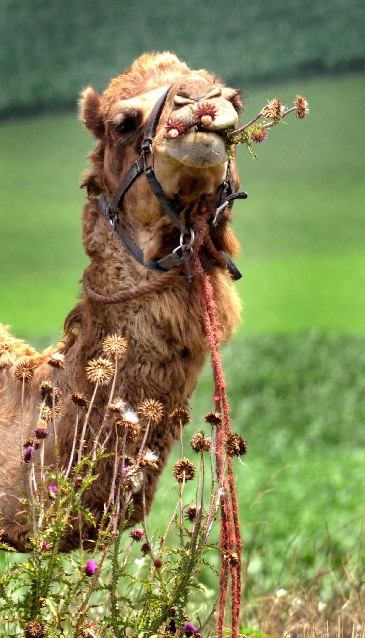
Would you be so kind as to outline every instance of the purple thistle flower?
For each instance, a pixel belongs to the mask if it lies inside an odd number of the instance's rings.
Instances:
[[[163,562],[161,559],[157,558],[154,561],[154,566],[158,569],[162,566]]]
[[[57,495],[58,491],[58,490],[57,486],[49,486],[48,492],[50,497],[53,498]]]
[[[86,576],[91,576],[95,574],[97,568],[97,564],[96,561],[92,560],[89,560],[86,564],[84,570]]]
[[[47,541],[43,541],[41,545],[41,550],[46,552],[49,547],[49,545]]]
[[[82,532],[82,539],[84,540],[88,540],[89,538],[89,534],[86,532]]]
[[[31,460],[34,449],[32,446],[28,446],[24,454],[23,455],[23,460],[25,463],[29,463]]]
[[[197,628],[191,623],[185,623],[183,627],[184,630],[187,636],[189,637],[197,633]]]
[[[46,428],[38,428],[34,430],[34,435],[39,439],[44,439],[48,437],[49,435],[50,434],[48,429]]]
[[[266,139],[267,135],[266,129],[257,127],[250,131],[250,140],[256,143],[261,143]]]
[[[140,542],[144,535],[144,530],[142,529],[135,529],[137,530],[133,530],[130,534],[130,537],[137,542]]]

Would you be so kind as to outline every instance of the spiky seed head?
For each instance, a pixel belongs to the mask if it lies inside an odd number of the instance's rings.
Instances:
[[[124,467],[123,474],[123,482],[126,488],[131,490],[133,494],[137,493],[141,490],[143,482],[143,473],[139,467],[134,466]]]
[[[49,356],[47,363],[48,363],[51,367],[59,369],[64,369],[65,367],[65,359],[63,354],[58,352],[56,352]]]
[[[238,565],[239,561],[239,558],[237,553],[236,552],[228,551],[224,553],[224,558],[227,562],[230,565],[234,567]]]
[[[107,385],[113,377],[115,370],[114,366],[109,360],[101,358],[90,360],[86,368],[86,376],[87,380],[91,383],[96,383],[98,382],[104,385]]]
[[[149,542],[146,542],[142,544],[140,550],[141,548],[142,553],[145,554],[150,553],[151,549]]]
[[[41,419],[47,422],[48,423],[52,421],[53,419],[53,409],[52,407],[47,405],[41,404],[40,409],[40,413]],[[55,403],[54,408],[54,413],[56,418],[58,418],[61,412],[61,406],[59,403]]]
[[[108,405],[108,410],[112,412],[119,413],[124,412],[126,408],[126,404],[120,397],[114,399],[112,403]]]
[[[107,356],[112,358],[119,359],[124,355],[127,350],[128,345],[127,340],[116,334],[109,335],[103,340],[102,347],[103,351]]]
[[[157,400],[153,399],[145,399],[142,403],[138,409],[139,415],[145,419],[156,425],[160,423],[163,417],[164,413],[164,409],[162,403]]]
[[[209,451],[211,446],[211,442],[207,439],[205,438],[204,433],[202,430],[198,430],[192,437],[190,441],[192,449],[197,453],[207,451]]]
[[[23,381],[30,381],[34,374],[34,365],[28,359],[24,358],[17,363],[14,368],[14,377],[18,380]]]
[[[173,139],[185,134],[186,132],[186,127],[184,123],[180,120],[172,117],[168,119],[165,128],[165,133],[166,137]]]
[[[79,393],[74,393],[70,395],[73,402],[75,404],[80,407],[87,408],[88,408],[89,404],[88,400],[83,394]]]
[[[123,419],[122,421],[117,421],[116,424],[120,430],[122,435],[126,434],[126,440],[129,442],[140,439],[142,435],[142,430],[141,426],[137,423],[131,422]]]
[[[254,142],[257,143],[261,143],[265,140],[267,136],[267,132],[266,131],[263,127],[255,126],[249,132],[249,139]]]
[[[158,469],[158,465],[159,461],[158,456],[151,450],[147,448],[145,448],[141,459],[139,463],[140,467],[148,467],[154,469]]]
[[[275,120],[280,119],[282,111],[282,105],[279,99],[275,98],[268,102],[268,104],[261,110],[261,115],[266,118]]]
[[[190,422],[190,417],[189,412],[185,409],[181,408],[177,408],[179,409],[176,409],[170,414],[168,418],[171,425],[182,426],[184,426]]]
[[[28,638],[41,638],[45,636],[46,636],[46,629],[44,624],[36,620],[32,620],[27,623],[27,624],[25,628],[25,636]]]
[[[197,505],[189,507],[186,511],[186,516],[189,521],[192,522],[195,520],[198,510]]]
[[[308,106],[308,102],[304,97],[297,95],[294,103],[297,109],[296,114],[296,118],[299,119],[304,119],[306,114],[309,111]]]
[[[196,467],[192,462],[185,458],[183,458],[175,463],[173,467],[173,473],[178,482],[182,483],[185,479],[185,482],[193,479],[195,475]]]
[[[236,433],[228,432],[225,437],[225,447],[227,455],[231,457],[234,456],[241,456],[247,453],[247,443],[243,437]]]
[[[222,416],[220,413],[214,412],[208,412],[204,417],[205,421],[210,424],[213,425],[217,426],[222,424]]]
[[[196,119],[200,121],[203,126],[209,126],[216,117],[218,111],[216,106],[211,103],[207,102],[201,104],[197,106],[194,112]]]
[[[134,530],[129,534],[132,539],[137,542],[140,542],[142,539],[144,535],[144,530],[142,529],[138,529]]]
[[[49,396],[52,396],[52,393],[53,385],[51,381],[45,380],[40,384],[39,389],[42,399],[44,399]]]

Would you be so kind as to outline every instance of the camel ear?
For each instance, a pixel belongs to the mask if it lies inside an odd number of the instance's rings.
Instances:
[[[87,87],[81,94],[79,102],[80,110],[80,118],[83,122],[88,130],[94,134],[98,138],[102,138],[105,130],[103,120],[100,111],[100,107],[101,99],[97,92],[91,87]]]

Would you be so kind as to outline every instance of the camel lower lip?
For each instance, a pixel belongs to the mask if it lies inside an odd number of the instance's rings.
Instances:
[[[165,149],[167,154],[172,158],[187,166],[196,167],[207,168],[221,165],[228,160],[225,145],[223,140],[218,134],[198,131],[193,131],[184,135],[171,139],[165,139]]]

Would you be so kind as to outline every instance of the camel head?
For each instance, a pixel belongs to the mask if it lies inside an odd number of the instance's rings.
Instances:
[[[158,115],[155,119],[150,150],[146,163],[152,168],[165,196],[180,212],[193,201],[215,206],[227,178],[228,158],[230,154],[230,174],[237,188],[238,182],[233,149],[228,149],[227,132],[237,127],[242,104],[237,91],[226,87],[213,76],[205,71],[192,71],[170,52],[156,55],[143,55],[122,75],[112,80],[108,88],[99,96],[91,86],[83,92],[81,99],[81,119],[98,140],[97,147],[90,157],[93,166],[83,183],[90,196],[104,195],[108,201],[112,200],[121,182],[136,161],[141,158],[141,149],[146,131],[151,125],[151,114],[159,101],[163,100]],[[149,228],[164,217],[164,212],[158,200],[147,182],[146,174],[142,173],[128,187],[118,205],[118,212],[122,212],[124,217],[140,229]]]

